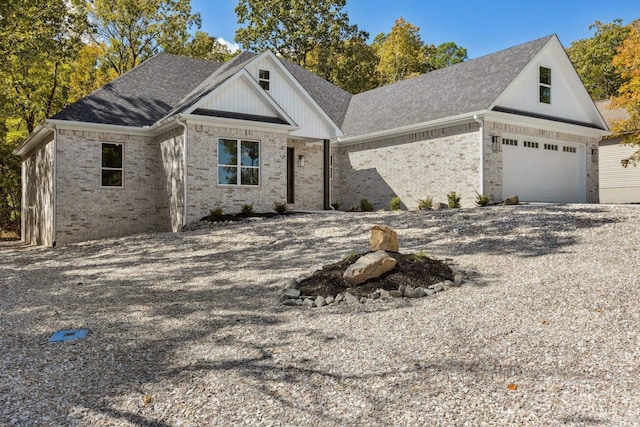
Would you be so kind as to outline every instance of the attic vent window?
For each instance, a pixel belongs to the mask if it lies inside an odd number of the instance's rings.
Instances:
[[[270,87],[270,71],[260,69],[262,70],[259,70],[258,80],[259,84],[264,90],[268,91]]]
[[[551,69],[546,67],[541,66],[539,69],[539,101],[542,103],[551,104]]]

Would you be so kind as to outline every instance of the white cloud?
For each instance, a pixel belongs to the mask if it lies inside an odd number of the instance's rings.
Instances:
[[[235,43],[227,41],[221,37],[217,39],[217,42],[223,45],[224,45],[233,53],[239,50],[239,45]]]

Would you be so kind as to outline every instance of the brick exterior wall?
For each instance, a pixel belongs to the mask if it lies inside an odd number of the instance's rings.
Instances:
[[[289,140],[287,146],[294,148],[294,174],[295,178],[294,189],[294,203],[289,205],[290,209],[309,210],[323,210],[324,182],[323,145],[322,141],[315,143],[308,144],[303,141]],[[304,166],[300,167],[298,164],[298,155],[304,155]]]
[[[184,175],[183,171],[184,167],[183,157],[184,143],[184,132],[183,127],[177,127],[176,129],[161,135],[157,139],[159,144],[161,165],[157,200],[157,221],[159,225],[170,224],[170,229],[175,232],[179,231],[183,228],[184,212]]]
[[[405,208],[416,209],[421,198],[432,197],[434,201],[447,202],[447,194],[451,191],[456,191],[461,197],[462,206],[473,206],[475,201],[475,191],[479,189],[479,141],[478,124],[473,123],[463,125],[418,132],[413,134],[333,148],[334,162],[334,178],[332,182],[332,202],[339,202],[341,210],[346,210],[352,205],[359,205],[360,199],[366,198],[373,204],[375,209],[389,209],[389,202],[395,195],[399,196]]]
[[[54,242],[53,227],[53,194],[54,188],[53,157],[53,131],[50,137],[31,152],[22,164],[22,212],[21,217],[22,241],[28,244],[51,246]]]
[[[490,144],[490,134],[497,135],[507,134],[527,137],[535,137],[558,141],[564,141],[583,144],[585,145],[586,165],[586,199],[587,203],[599,203],[599,182],[598,163],[592,161],[592,149],[598,149],[599,138],[597,138],[567,133],[488,121],[485,124],[485,158],[490,157],[485,168],[485,183],[488,192],[497,196],[498,200],[511,195],[503,195],[501,186],[503,181],[502,170],[502,162],[501,153],[486,154],[491,151]],[[491,177],[487,177],[487,171],[491,171]],[[487,139],[489,146],[487,151]]]
[[[207,215],[211,209],[219,207],[228,213],[239,213],[244,204],[252,204],[255,212],[272,212],[274,202],[286,202],[287,179],[286,172],[286,158],[287,134],[226,127],[209,126],[190,124],[187,131],[188,144],[187,149],[187,223],[194,222]],[[242,139],[260,142],[260,186],[218,186],[217,168],[217,142],[219,138]]]
[[[168,224],[161,226],[157,223],[156,204],[159,175],[159,154],[157,145],[151,137],[65,130],[59,130],[57,138],[57,204],[56,219],[57,229],[56,238],[58,243],[65,243],[168,229]],[[101,187],[101,146],[102,142],[123,143],[123,187]]]

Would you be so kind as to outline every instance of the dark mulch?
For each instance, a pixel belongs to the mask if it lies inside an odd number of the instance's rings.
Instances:
[[[349,259],[325,266],[322,270],[317,271],[310,277],[302,281],[297,287],[303,295],[318,296],[335,296],[339,293],[349,292],[355,296],[366,296],[378,289],[383,289],[388,291],[395,290],[401,285],[413,287],[424,287],[447,280],[453,280],[453,274],[450,268],[443,262],[425,257],[396,253],[388,253],[397,260],[396,268],[376,279],[372,279],[358,286],[352,286],[343,279],[343,272],[363,254],[359,254]]]

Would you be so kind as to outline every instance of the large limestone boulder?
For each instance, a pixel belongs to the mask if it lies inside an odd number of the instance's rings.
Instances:
[[[383,250],[379,250],[365,255],[361,257],[353,264],[349,266],[343,275],[344,279],[353,285],[357,285],[363,283],[368,280],[378,277],[394,268],[397,262],[397,261]]]
[[[399,248],[397,233],[395,230],[387,226],[374,225],[372,228],[370,242],[370,250],[373,252],[383,250],[381,251],[398,252]]]

